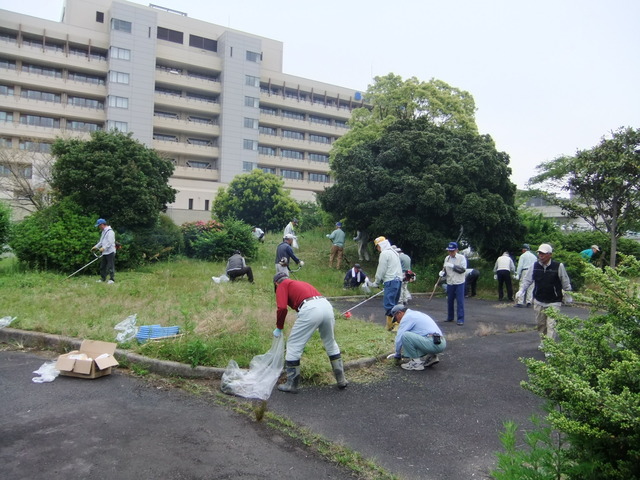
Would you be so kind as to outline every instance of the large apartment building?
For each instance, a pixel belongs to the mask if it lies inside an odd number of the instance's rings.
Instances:
[[[90,131],[118,129],[129,133],[176,164],[170,183],[179,191],[168,211],[176,223],[210,218],[211,203],[218,188],[227,185],[235,176],[257,168],[279,175],[296,200],[314,200],[314,194],[331,184],[328,160],[332,143],[346,132],[352,109],[363,106],[361,92],[283,73],[283,43],[188,17],[185,13],[153,5],[148,7],[121,0],[66,0],[60,23],[0,9],[0,148],[26,154],[35,162],[46,157],[52,141],[58,136],[88,138]],[[0,160],[0,175],[7,174],[7,150]],[[4,188],[0,196],[18,203],[15,193]],[[31,165],[23,165],[25,178],[35,174]]]

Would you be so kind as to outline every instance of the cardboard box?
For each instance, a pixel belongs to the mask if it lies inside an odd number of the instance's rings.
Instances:
[[[119,365],[113,355],[117,347],[116,343],[88,340],[83,340],[79,350],[75,350],[66,354],[60,355],[56,363],[56,369],[60,371],[60,375],[77,377],[80,378],[92,379],[111,374],[111,367]]]

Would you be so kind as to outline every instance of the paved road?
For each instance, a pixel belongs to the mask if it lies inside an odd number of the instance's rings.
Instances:
[[[83,479],[88,477],[119,479],[191,479],[350,478],[349,474],[305,453],[265,426],[182,391],[158,389],[143,381],[118,373],[92,381],[61,377],[48,384],[33,384],[31,378],[44,359],[36,355],[17,352],[0,352],[0,387],[2,403],[0,410],[0,461],[3,479]],[[526,425],[542,401],[519,387],[527,372],[518,357],[542,357],[531,309],[513,309],[510,304],[468,299],[466,325],[441,324],[449,343],[440,363],[419,373],[392,367],[384,380],[367,384],[354,384],[343,391],[330,387],[306,387],[296,396],[275,391],[269,401],[269,409],[333,440],[348,445],[404,479],[461,479],[486,478],[495,461],[494,452],[500,449],[498,435],[505,420],[513,420]],[[438,321],[444,321],[445,299],[420,297],[411,306],[430,314]],[[384,315],[379,297],[352,311],[357,317],[383,324]],[[342,312],[358,301],[332,302]],[[586,310],[570,308],[566,312],[586,316]],[[519,326],[530,330],[513,333]]]

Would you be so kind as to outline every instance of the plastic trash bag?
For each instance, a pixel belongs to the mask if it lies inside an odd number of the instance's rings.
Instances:
[[[216,276],[211,277],[213,282],[216,283],[220,283],[229,282],[229,277],[224,274],[219,277],[214,277]]]
[[[124,320],[116,325],[114,328],[114,330],[121,332],[116,335],[116,341],[119,343],[123,343],[135,337],[138,331],[138,327],[135,326],[137,319],[137,313],[129,316]]]
[[[284,353],[285,347],[284,334],[273,338],[271,349],[267,353],[256,356],[252,359],[248,370],[240,369],[235,360],[230,360],[226,370],[222,376],[221,389],[224,393],[235,395],[247,398],[254,398],[262,400],[267,400],[280,376],[284,366]]]
[[[6,316],[1,318],[0,319],[0,328],[5,327],[10,325],[10,323],[14,321],[17,317]]]
[[[41,376],[31,378],[34,383],[42,383],[53,382],[60,372],[55,368],[56,362],[54,361],[52,362],[47,362],[41,365],[39,369],[33,372],[34,373]]]

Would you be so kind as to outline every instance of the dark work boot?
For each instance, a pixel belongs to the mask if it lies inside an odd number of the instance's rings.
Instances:
[[[345,378],[343,365],[343,361],[340,355],[337,355],[337,357],[330,357],[330,359],[334,375],[336,379],[337,385],[339,389],[343,389],[347,387],[348,383]]]
[[[300,373],[300,367],[299,363],[296,365],[290,364],[290,362],[286,362],[286,367],[287,379],[285,384],[278,385],[278,390],[289,393],[298,393],[298,388]]]

